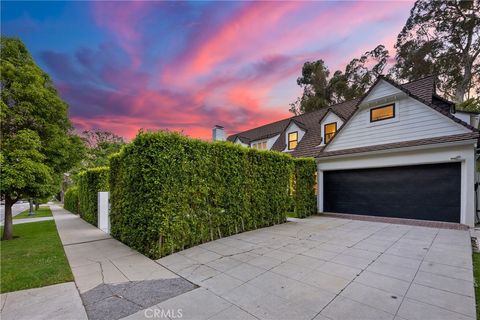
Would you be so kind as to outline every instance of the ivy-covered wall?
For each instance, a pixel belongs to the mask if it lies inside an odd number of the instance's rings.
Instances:
[[[303,174],[314,166],[314,159],[297,162],[287,154],[269,151],[261,151],[246,148],[226,142],[211,143],[187,138],[177,133],[158,132],[154,133],[141,133],[119,153],[110,158],[110,177],[111,207],[110,220],[112,236],[150,257],[157,258],[208,241],[245,231],[285,222],[286,214],[293,204],[297,205],[307,197],[292,197],[289,192],[290,177],[295,174],[294,167],[296,163],[302,163],[302,169],[297,170]],[[299,175],[298,185],[302,191],[311,182],[301,183],[303,175]],[[309,212],[310,204],[302,204],[301,213]],[[313,165],[305,165],[309,160]]]
[[[316,213],[317,209],[317,204],[315,192],[316,180],[316,170],[317,170],[315,161],[311,158],[294,158],[295,182],[295,189],[293,193],[294,209],[295,216],[299,218],[304,218]]]
[[[74,186],[72,186],[65,192],[64,197],[64,208],[69,211],[73,213],[78,214],[79,212],[79,200],[78,196],[79,190],[78,192],[78,187]]]
[[[78,177],[78,188],[79,210],[80,217],[86,221],[96,226],[97,226],[97,209],[98,205],[97,200],[97,194],[101,191],[109,191],[109,182],[108,184],[109,171],[109,167],[100,167],[96,168],[88,169],[80,173]]]

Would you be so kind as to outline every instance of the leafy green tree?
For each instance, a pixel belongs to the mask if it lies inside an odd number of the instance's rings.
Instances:
[[[59,190],[62,174],[80,161],[84,154],[84,147],[80,138],[72,133],[72,126],[67,116],[68,106],[60,98],[49,76],[37,66],[23,43],[19,39],[0,37],[0,53],[1,121],[2,129],[0,135],[0,139],[2,143],[0,180],[2,181],[0,189],[1,195],[5,200],[5,219],[3,239],[12,239],[13,235],[12,216],[12,205],[21,198],[42,198],[52,194]]]
[[[82,138],[87,148],[87,154],[85,159],[82,164],[83,167],[89,168],[105,166],[108,166],[109,162],[109,155],[119,152],[121,148],[125,143],[123,138],[113,133],[108,131],[96,130],[92,130],[88,131],[82,131]]]
[[[103,167],[109,165],[109,156],[120,151],[125,142],[123,138],[109,131],[97,130],[86,130],[81,133],[81,138],[86,148],[86,152],[85,156],[79,164],[63,176],[61,197],[63,202],[63,196],[69,187],[77,183],[78,174],[86,169],[91,168]]]
[[[1,163],[2,169],[1,174],[2,180],[1,187],[1,192],[6,195],[5,200],[5,222],[3,238],[8,240],[12,234],[12,223],[11,206],[21,197],[25,195],[33,195],[38,196],[51,194],[54,190],[53,177],[53,173],[51,168],[45,164],[45,156],[41,151],[41,143],[40,138],[36,132],[28,129],[24,129],[19,131],[8,139],[5,139],[2,145],[2,152]]]
[[[438,75],[437,87],[446,96],[453,99],[457,102],[461,102],[468,98],[472,92],[480,93],[480,0],[441,0],[437,1],[425,0],[417,0],[405,25],[398,35],[395,47],[397,51],[396,56],[396,64],[391,71],[396,78],[409,81],[433,74]]]
[[[305,62],[302,68],[302,76],[297,79],[297,84],[303,88],[303,95],[291,104],[291,108],[290,111],[296,114],[308,112],[319,109],[331,103],[331,94],[329,84],[329,79],[330,71],[323,60],[318,60],[313,62]]]
[[[463,102],[456,105],[456,109],[460,111],[463,111],[480,113],[480,98],[478,97],[474,97],[476,98],[471,98],[464,101]]]
[[[328,106],[332,104],[338,103],[357,98],[363,95],[373,83],[378,76],[382,74],[388,62],[389,54],[383,45],[379,45],[374,49],[365,53],[359,58],[353,59],[346,67],[344,71],[338,70],[334,72],[332,76],[330,71],[323,60],[319,60],[312,62],[306,62],[302,69],[302,76],[297,79],[297,84],[303,88],[304,92],[294,103],[290,104],[290,111],[295,114],[300,114],[320,109]]]

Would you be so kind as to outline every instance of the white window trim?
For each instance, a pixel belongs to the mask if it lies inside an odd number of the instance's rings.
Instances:
[[[268,140],[257,140],[259,141],[255,141],[251,143],[251,148],[254,148],[258,150],[268,150]],[[262,144],[265,143],[265,148],[255,148],[254,145],[260,145]]]
[[[386,104],[379,104],[369,107],[368,108],[367,117],[366,122],[367,120],[367,127],[372,127],[385,125],[393,123],[399,122],[400,120],[399,106],[402,105],[400,101],[396,100]],[[370,119],[371,110],[379,107],[386,106],[387,106],[392,103],[394,104],[394,111],[395,115],[393,118],[382,120],[371,122]]]

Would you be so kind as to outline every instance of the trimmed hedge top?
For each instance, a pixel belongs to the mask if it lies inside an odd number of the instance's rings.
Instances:
[[[313,171],[307,181],[303,183],[303,178],[315,165],[313,159],[298,162],[288,155],[271,151],[260,151],[243,147],[227,142],[210,143],[185,137],[177,133],[157,132],[155,133],[140,133],[133,141],[110,159],[110,169],[111,211],[110,215],[111,233],[114,237],[152,258],[157,258],[211,240],[241,232],[284,222],[288,211],[294,204],[305,216],[311,208],[311,201],[304,205],[303,200],[313,193]],[[311,186],[308,195],[291,197],[289,191],[289,180],[298,171],[296,194]],[[302,163],[298,170],[294,170],[295,163]]]

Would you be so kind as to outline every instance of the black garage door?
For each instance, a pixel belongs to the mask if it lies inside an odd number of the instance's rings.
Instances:
[[[454,222],[460,222],[460,163],[439,164],[353,170],[329,171],[324,172],[324,212],[330,212],[415,219]]]

